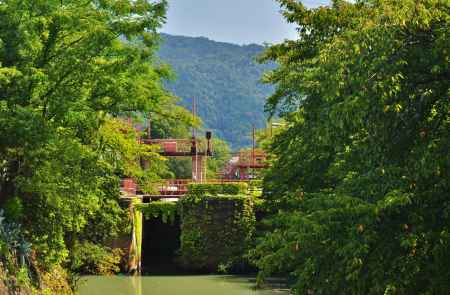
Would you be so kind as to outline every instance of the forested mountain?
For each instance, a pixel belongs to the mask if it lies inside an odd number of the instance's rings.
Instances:
[[[228,141],[233,149],[252,144],[250,136],[252,124],[262,128],[265,123],[265,116],[263,111],[265,99],[272,93],[273,87],[258,82],[265,70],[269,69],[271,65],[260,65],[255,58],[264,50],[263,46],[253,44],[242,46],[227,43],[217,42],[202,37],[196,38],[162,34],[163,41],[159,51],[160,58],[171,66],[176,75],[176,79],[167,83],[168,88],[181,98],[184,106],[191,108],[192,98],[196,97],[198,104],[198,112],[207,127],[215,131],[215,134]]]

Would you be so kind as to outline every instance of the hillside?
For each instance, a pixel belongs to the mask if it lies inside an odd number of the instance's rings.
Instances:
[[[242,46],[226,43],[212,41],[204,37],[195,38],[162,34],[163,42],[159,51],[160,58],[165,62],[171,65],[176,75],[176,80],[167,83],[167,87],[182,99],[182,104],[191,109],[192,97],[196,98],[198,102],[198,112],[207,127],[213,130],[216,135],[228,141],[233,149],[251,145],[250,135],[252,123],[259,127],[263,127],[265,123],[265,116],[263,110],[265,100],[272,92],[272,87],[262,84],[258,82],[263,72],[271,67],[268,65],[260,65],[254,59],[264,50],[263,46],[253,44]]]

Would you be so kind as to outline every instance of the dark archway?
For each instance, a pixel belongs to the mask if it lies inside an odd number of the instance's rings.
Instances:
[[[161,275],[179,274],[183,272],[182,269],[177,266],[176,261],[177,254],[176,253],[180,246],[180,222],[178,216],[173,223],[168,222],[164,223],[161,218],[156,218],[144,219],[143,226],[142,253],[142,270],[144,274]]]

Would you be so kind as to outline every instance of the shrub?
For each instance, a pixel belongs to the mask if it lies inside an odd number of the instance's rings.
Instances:
[[[162,221],[166,224],[169,220],[173,224],[175,220],[177,213],[177,204],[173,202],[167,202],[157,201],[152,203],[142,204],[136,205],[136,209],[142,212],[145,218],[148,219],[153,218],[157,218],[161,217]]]
[[[23,214],[23,206],[22,201],[19,197],[15,197],[7,200],[5,204],[4,203],[4,208],[5,212],[4,213],[7,220],[15,222],[19,221]]]
[[[248,187],[247,183],[239,182],[231,182],[229,183],[192,183],[188,185],[188,190],[190,194],[203,194],[207,193],[212,194],[226,194],[231,195],[246,194],[248,191]]]
[[[109,275],[117,273],[120,271],[120,263],[123,252],[120,248],[112,249],[111,248],[95,244],[91,242],[86,241],[81,243],[77,243],[72,251],[71,264],[71,270],[81,274]]]

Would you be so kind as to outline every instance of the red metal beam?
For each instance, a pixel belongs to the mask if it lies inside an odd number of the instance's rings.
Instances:
[[[237,166],[240,168],[251,168],[260,169],[267,168],[270,166],[267,164],[260,164],[254,163],[256,164],[252,164],[248,163],[250,164],[238,164]]]

